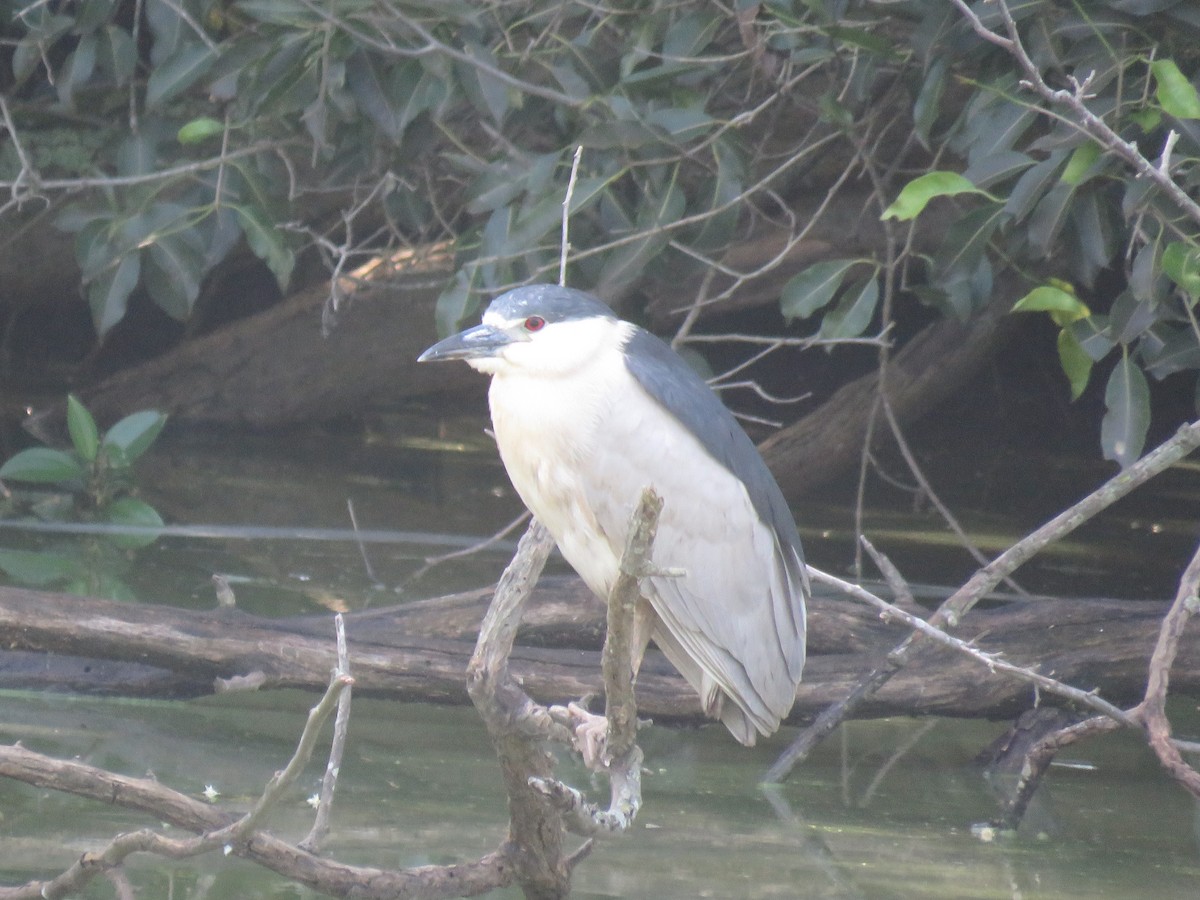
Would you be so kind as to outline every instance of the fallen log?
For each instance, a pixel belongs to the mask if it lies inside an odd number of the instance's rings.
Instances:
[[[337,325],[324,334],[322,327],[330,288],[326,282],[300,292],[270,309],[182,344],[149,361],[117,373],[96,385],[78,387],[76,392],[100,422],[107,423],[138,409],[156,409],[179,419],[225,426],[279,427],[361,413],[373,407],[395,406],[407,398],[484,383],[466,367],[417,367],[416,356],[437,339],[434,309],[445,273],[419,268],[406,275],[400,262],[381,260],[376,269],[340,283],[343,307]],[[64,401],[40,408],[24,422],[27,430],[50,443],[63,434],[65,407]]]
[[[248,676],[260,687],[323,690],[335,658],[330,621],[325,616],[270,620],[233,610],[199,612],[146,604],[132,604],[5,587],[0,590],[0,643],[9,653],[0,659],[0,687],[183,697],[211,694],[230,679]],[[1114,703],[1134,702],[1143,693],[1147,664],[1166,604],[1137,601],[1056,599],[1015,602],[971,612],[953,633],[1084,690],[1097,690]],[[457,704],[468,702],[463,677],[488,592],[477,592],[346,616],[358,692],[397,699]],[[572,578],[549,580],[535,591],[531,613],[512,658],[513,673],[538,702],[556,702],[601,691],[600,656],[595,646],[605,611]],[[911,663],[858,712],[861,717],[934,714],[967,717],[1010,718],[1035,702],[1028,684],[988,672],[979,663],[934,646],[916,655]],[[902,631],[881,622],[873,612],[844,600],[820,596],[810,606],[811,655],[791,721],[805,720],[842,697]],[[701,717],[696,696],[660,655],[651,652],[638,676],[637,693],[641,713],[661,721],[698,721]],[[1185,635],[1172,675],[1174,693],[1200,695],[1200,635]],[[86,660],[109,661],[100,667]]]

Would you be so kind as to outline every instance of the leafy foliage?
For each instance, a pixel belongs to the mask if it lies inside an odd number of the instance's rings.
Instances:
[[[82,550],[29,550],[0,548],[0,568],[17,580],[37,586],[59,583],[77,592],[123,597],[130,594],[117,576],[124,563],[119,551],[137,549],[153,542],[164,521],[152,506],[136,496],[132,465],[149,450],[166,423],[166,416],[153,410],[129,414],[102,434],[91,414],[74,395],[68,397],[67,422],[72,448],[65,450],[37,446],[20,451],[0,466],[0,479],[40,486],[27,494],[16,490],[6,501],[7,513],[31,513],[40,520],[72,522],[94,522],[139,529],[105,533],[101,541],[89,541]]]
[[[312,0],[144,0],[118,3],[18,4],[2,35],[12,44],[6,93],[19,136],[38,132],[47,108],[93,112],[124,123],[88,159],[91,188],[60,223],[76,234],[76,253],[99,334],[120,321],[137,286],[178,320],[191,315],[208,273],[242,240],[286,286],[304,246],[315,246],[338,273],[359,255],[451,244],[457,263],[436,311],[444,331],[475,312],[482,297],[528,279],[555,277],[562,200],[574,149],[585,148],[572,205],[572,282],[616,299],[698,283],[703,272],[721,273],[714,291],[723,296],[773,271],[854,183],[870,183],[869,211],[882,217],[888,245],[847,242],[787,281],[780,298],[785,318],[806,321],[821,338],[846,338],[884,327],[916,299],[948,315],[969,319],[993,300],[999,268],[1016,269],[1034,292],[1057,282],[1089,312],[1059,326],[1059,353],[1075,396],[1117,360],[1154,379],[1200,368],[1200,222],[1071,112],[1033,93],[1012,51],[980,37],[960,9],[945,0],[785,0],[728,7],[698,2],[575,3]],[[1196,88],[1200,21],[1190,0],[1033,0],[1010,5],[1017,35],[1052,87],[1071,93],[1076,78],[1088,113],[1174,179],[1184,197],[1200,190],[1200,100]],[[0,151],[0,173],[17,193],[36,189],[48,151],[30,139],[32,162]],[[293,224],[298,196],[334,192],[346,210],[334,225]],[[731,246],[746,240],[774,241],[786,249],[765,262],[741,268],[725,256]],[[969,5],[984,27],[1006,34],[997,2]],[[1145,410],[1107,427],[1146,423]],[[932,241],[925,220],[940,215]]]
[[[1197,281],[1192,274],[1200,253],[1200,223],[1171,196],[1129,170],[1112,147],[1065,104],[1049,110],[1016,81],[1012,52],[977,39],[957,12],[939,15],[931,9],[923,24],[949,43],[925,47],[925,72],[916,96],[940,95],[949,71],[971,87],[966,104],[922,113],[929,126],[927,141],[965,158],[964,175],[975,188],[995,194],[1004,205],[980,219],[984,204],[964,211],[952,228],[971,232],[986,222],[990,233],[939,275],[934,265],[933,298],[960,313],[989,302],[984,293],[956,290],[952,270],[989,270],[1000,261],[1017,264],[1039,284],[1013,310],[1048,312],[1060,328],[1058,352],[1075,398],[1083,392],[1095,364],[1115,358],[1105,393],[1107,409],[1100,438],[1105,456],[1126,466],[1140,455],[1151,418],[1146,373],[1158,379],[1200,363],[1200,333],[1195,314]],[[1074,5],[1044,2],[1011,6],[1017,34],[1051,87],[1081,98],[1088,111],[1195,197],[1200,186],[1200,106],[1195,85],[1199,20],[1187,4],[1110,2]],[[1007,34],[995,7],[972,5],[985,25]],[[900,199],[931,176],[910,181]]]

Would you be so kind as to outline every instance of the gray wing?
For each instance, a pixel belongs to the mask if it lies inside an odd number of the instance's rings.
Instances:
[[[634,382],[616,414],[609,413],[599,430],[602,445],[588,462],[595,479],[588,487],[589,501],[603,530],[618,545],[641,490],[650,482],[665,500],[653,557],[658,566],[684,568],[684,578],[650,578],[650,600],[670,638],[659,642],[673,659],[683,653],[695,666],[677,665],[701,695],[708,712],[719,713],[721,694],[731,698],[759,732],[772,733],[791,707],[804,661],[806,574],[794,521],[778,488],[751,442],[710,389],[685,363],[657,339],[639,330],[632,337],[627,367]]]

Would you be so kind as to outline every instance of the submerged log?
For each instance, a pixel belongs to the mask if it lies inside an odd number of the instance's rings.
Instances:
[[[259,686],[323,690],[334,659],[331,621],[325,617],[270,620],[231,610],[199,612],[10,588],[0,589],[0,647],[25,653],[0,658],[0,687],[53,688],[90,692],[185,697],[212,693],[229,679],[250,675]],[[1036,600],[971,611],[955,634],[1082,689],[1096,689],[1115,704],[1135,702],[1143,693],[1147,664],[1166,605],[1155,602],[1099,600]],[[463,675],[489,592],[478,592],[346,616],[358,691],[396,699],[458,704],[467,702]],[[597,645],[605,612],[574,579],[553,579],[538,588],[510,665],[525,690],[539,702],[556,702],[601,691],[600,656]],[[865,717],[935,714],[968,717],[1011,717],[1034,703],[1029,685],[988,671],[976,662],[938,647],[924,650],[858,713]],[[902,633],[869,610],[839,599],[815,597],[810,607],[811,655],[791,721],[805,720],[841,697]],[[662,656],[651,653],[638,676],[637,693],[641,713],[661,721],[701,720],[698,699]],[[1187,635],[1171,675],[1174,693],[1200,695],[1200,635]],[[81,660],[111,661],[99,667]]]

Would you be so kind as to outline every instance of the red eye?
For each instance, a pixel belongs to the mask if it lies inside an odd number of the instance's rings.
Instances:
[[[539,316],[530,316],[524,320],[523,326],[527,332],[536,332],[542,329],[546,324],[544,319]]]

